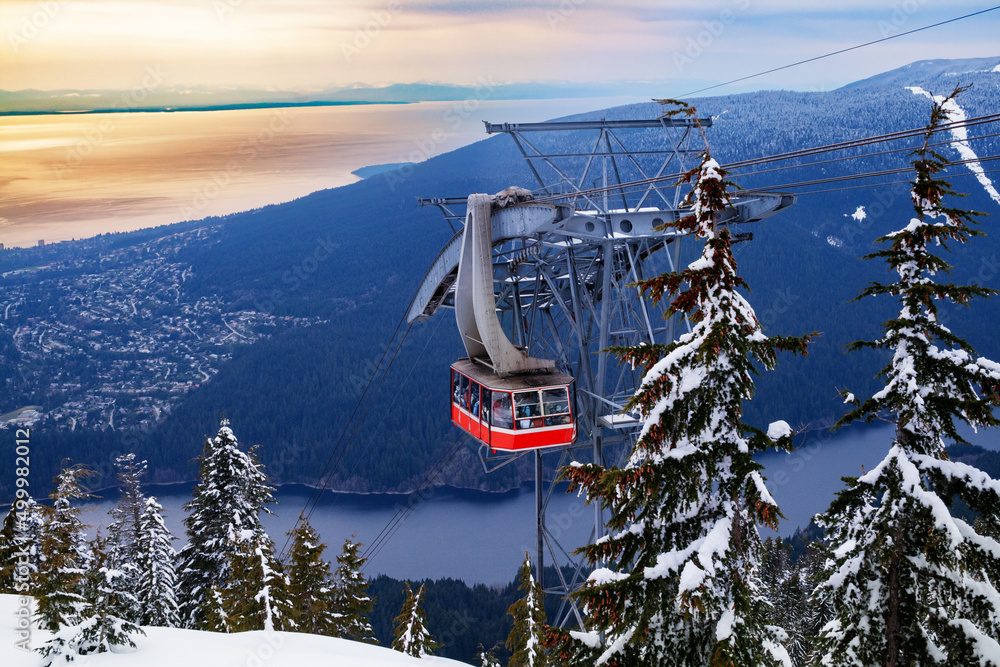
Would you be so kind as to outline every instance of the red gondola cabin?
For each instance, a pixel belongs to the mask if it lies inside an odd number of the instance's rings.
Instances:
[[[451,366],[451,414],[453,423],[494,450],[515,451],[570,445],[575,441],[577,433],[572,398],[572,377],[561,373],[538,374],[514,376],[502,379],[467,359],[462,359]]]

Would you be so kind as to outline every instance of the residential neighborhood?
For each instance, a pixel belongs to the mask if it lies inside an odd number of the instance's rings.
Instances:
[[[203,227],[101,254],[95,263],[92,254],[70,256],[47,265],[7,272],[0,281],[0,339],[6,339],[6,361],[17,365],[21,394],[35,396],[34,405],[13,405],[13,412],[0,415],[0,428],[31,424],[44,420],[60,429],[137,427],[155,423],[190,389],[210,380],[238,347],[254,343],[285,327],[302,327],[321,321],[316,318],[277,317],[256,311],[231,309],[217,297],[188,297],[181,286],[192,277],[192,269],[176,257],[190,243],[212,243],[217,228]]]

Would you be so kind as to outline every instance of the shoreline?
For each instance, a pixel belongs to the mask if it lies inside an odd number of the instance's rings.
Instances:
[[[400,101],[312,101],[310,102],[279,102],[239,103],[212,105],[198,105],[187,107],[163,106],[137,107],[112,107],[91,109],[43,110],[28,110],[6,111],[0,110],[0,117],[86,115],[97,114],[138,113],[169,113],[268,109],[277,108],[299,108],[390,104],[395,105],[413,104],[412,102]]]
[[[518,487],[500,491],[493,491],[471,487],[464,487],[447,484],[429,487],[424,492],[434,494],[444,491],[475,494],[494,498],[507,495],[518,495],[527,487],[533,487],[533,481],[527,481],[521,483]],[[410,491],[371,491],[367,492],[347,491],[326,488],[321,490],[321,494],[330,494],[335,496],[364,498],[376,496],[386,498],[407,498],[421,491],[418,488]],[[298,482],[270,483],[277,490],[289,491],[295,487],[312,492],[320,490],[320,486]],[[197,483],[197,479],[184,481],[148,483],[142,486],[146,489],[182,486],[190,487]],[[93,494],[116,490],[118,486],[104,486],[87,491]],[[9,507],[9,504],[4,504],[0,507]]]

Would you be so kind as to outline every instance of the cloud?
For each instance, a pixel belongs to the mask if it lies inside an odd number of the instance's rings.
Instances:
[[[31,28],[35,36],[14,48],[10,39],[34,19],[40,5],[34,0],[4,0],[4,12],[0,13],[0,89],[131,87],[146,66],[160,66],[170,74],[170,85],[241,85],[313,87],[362,81],[376,84],[430,79],[466,84],[488,74],[507,80],[668,79],[677,75],[674,54],[682,53],[706,26],[727,16],[725,33],[718,35],[683,75],[717,80],[785,64],[791,54],[817,54],[879,37],[878,22],[892,17],[899,0],[843,0],[837,3],[802,3],[798,0],[671,0],[525,0],[516,1],[436,0],[75,0],[59,5],[58,14]],[[984,20],[924,34],[924,39],[888,43],[877,51],[882,57],[832,61],[789,72],[773,81],[783,85],[799,85],[809,78],[842,83],[920,58],[971,55],[972,44],[990,43],[993,35],[979,35],[997,20]],[[928,2],[907,18],[907,29],[957,15],[975,6],[962,0],[943,7]]]

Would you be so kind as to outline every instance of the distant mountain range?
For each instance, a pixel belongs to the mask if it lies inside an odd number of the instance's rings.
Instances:
[[[418,83],[398,84],[375,87],[356,85],[308,91],[283,91],[249,88],[224,88],[161,86],[163,76],[151,68],[146,74],[142,85],[130,90],[40,90],[0,91],[0,115],[20,115],[62,113],[91,113],[113,111],[143,112],[148,111],[212,110],[288,106],[320,106],[325,105],[387,103],[410,103],[430,101],[456,101],[470,99],[514,100],[600,97],[622,95],[635,95],[640,98],[651,96],[640,91],[656,89],[652,84],[618,83],[507,83],[484,79],[472,85]]]
[[[231,312],[265,312],[276,317],[320,318],[324,324],[278,331],[273,337],[235,350],[211,380],[190,391],[156,427],[135,435],[126,430],[54,432],[41,423],[32,432],[34,471],[53,466],[64,456],[99,463],[126,444],[148,459],[158,482],[193,478],[192,460],[225,413],[243,441],[261,444],[260,455],[278,482],[314,482],[340,440],[353,409],[424,271],[453,232],[436,211],[416,208],[415,198],[497,192],[511,185],[534,187],[532,176],[509,136],[496,136],[416,165],[375,173],[354,184],[243,214],[106,237],[88,246],[69,244],[0,252],[4,270],[47,264],[65,253],[92,253],[95,262],[112,247],[141,246],[180,229],[213,227],[212,242],[177,249],[174,261],[192,268],[181,288],[187,301],[218,298]],[[880,145],[764,165],[734,176],[743,188],[789,189],[801,193],[795,206],[751,227],[753,240],[738,247],[736,259],[753,292],[748,296],[768,334],[822,333],[805,359],[781,358],[776,372],[763,374],[746,418],[758,426],[782,418],[797,426],[825,427],[844,412],[837,390],[846,387],[864,397],[880,387],[874,376],[886,358],[876,353],[843,355],[843,347],[853,340],[874,338],[897,305],[885,298],[849,303],[870,281],[889,278],[880,261],[859,261],[879,235],[900,227],[912,216],[906,173],[790,188],[790,184],[907,167],[904,145]],[[946,95],[959,83],[973,87],[958,99],[969,118],[1000,112],[999,57],[964,61],[923,61],[829,92],[771,91],[697,99],[698,112],[715,117],[709,136],[714,155],[722,164],[925,126],[931,103],[906,85]],[[463,352],[449,311],[412,328],[330,485],[344,491],[412,490],[456,440],[448,419],[447,368]],[[964,165],[949,169],[954,189],[969,194],[959,205],[992,214],[982,220],[986,235],[952,251],[953,280],[1000,288],[1000,206]],[[989,358],[1000,359],[1000,298],[941,310],[947,324]],[[485,476],[474,452],[466,448],[442,469],[438,482],[495,490],[516,487],[531,470],[510,466]],[[581,114],[578,119],[656,118],[662,109],[652,102]],[[970,146],[983,158],[1000,155],[995,123],[969,127]],[[28,404],[43,406],[50,396],[0,391],[0,413]],[[19,324],[0,321],[0,352],[11,347],[10,329]],[[17,383],[15,362],[0,365],[0,383]],[[593,141],[592,134],[560,138],[570,148]],[[661,141],[652,129],[640,141],[652,147]],[[947,144],[938,148],[947,158],[964,159]],[[289,280],[297,266],[309,268],[298,281]]]

